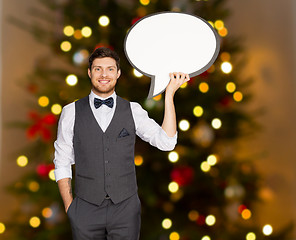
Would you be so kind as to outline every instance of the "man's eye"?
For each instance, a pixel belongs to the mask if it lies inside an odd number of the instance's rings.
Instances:
[[[110,68],[109,71],[114,71],[114,69],[112,68]]]
[[[95,71],[99,71],[100,69],[99,68],[95,68]]]

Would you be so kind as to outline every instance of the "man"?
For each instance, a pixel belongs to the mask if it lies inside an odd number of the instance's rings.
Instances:
[[[121,74],[118,55],[113,51],[107,48],[98,48],[90,55],[89,62],[88,75],[91,80],[92,87],[90,95],[75,102],[69,104],[64,107],[59,122],[57,139],[55,143],[55,177],[64,203],[65,209],[71,223],[73,238],[77,240],[84,240],[93,239],[134,240],[139,239],[141,205],[138,196],[134,160],[134,148],[136,135],[163,151],[171,151],[175,146],[177,137],[176,124],[176,118],[173,98],[176,91],[184,82],[189,80],[188,74],[180,73],[170,73],[170,82],[166,89],[165,96],[165,111],[162,126],[158,125],[155,121],[149,118],[147,113],[138,103],[126,101],[115,94],[115,86]],[[71,182],[72,176],[71,165],[75,164],[75,197],[73,200]]]

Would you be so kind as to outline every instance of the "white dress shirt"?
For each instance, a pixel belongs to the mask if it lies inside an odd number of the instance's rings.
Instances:
[[[71,165],[75,164],[75,161],[73,145],[73,133],[75,118],[75,102],[65,105],[61,114],[58,126],[57,140],[54,142],[55,152],[54,162],[55,166],[55,177],[56,181],[65,178],[72,178],[72,172]],[[135,102],[130,102],[133,117],[135,124],[136,134],[143,140],[163,151],[169,151],[173,150],[177,142],[177,133],[172,137],[167,136],[166,132],[153,119],[149,118],[148,113],[141,106],[141,105]],[[96,95],[91,91],[89,98],[90,107],[101,129],[105,132],[113,117],[116,107],[116,100],[117,96],[115,92],[111,96],[114,100],[114,104],[113,108],[110,108],[104,104],[97,109],[94,106],[94,98],[104,99]]]

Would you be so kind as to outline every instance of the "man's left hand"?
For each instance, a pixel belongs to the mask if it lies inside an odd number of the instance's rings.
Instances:
[[[181,72],[174,72],[169,74],[170,78],[170,82],[167,87],[166,90],[166,94],[170,94],[174,95],[176,91],[180,88],[181,85],[190,80],[190,79],[189,75]]]

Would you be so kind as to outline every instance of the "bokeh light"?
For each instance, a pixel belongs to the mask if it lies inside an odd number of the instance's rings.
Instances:
[[[171,240],[179,240],[180,238],[180,237],[179,233],[175,232],[172,232],[169,237],[170,239]]]
[[[64,34],[69,37],[73,35],[74,33],[74,28],[72,26],[68,25],[69,26],[65,26],[63,30]]]
[[[246,236],[246,240],[256,240],[256,236],[255,233],[251,232],[249,232]]]
[[[201,117],[203,114],[203,108],[200,106],[195,106],[193,110],[193,112],[194,116],[199,117]]]
[[[53,212],[51,208],[47,207],[42,210],[42,215],[44,218],[48,218],[52,217]]]
[[[209,88],[209,85],[205,82],[201,82],[199,85],[199,90],[203,93],[204,93],[208,92]]]
[[[30,217],[29,223],[31,227],[36,228],[40,226],[41,222],[40,218],[39,218],[35,216],[31,218]]]
[[[82,36],[86,38],[90,37],[92,34],[92,29],[90,27],[86,26],[82,28],[81,31]]]
[[[266,236],[268,236],[272,234],[273,230],[272,226],[268,224],[264,226],[262,230],[263,234]]]
[[[17,165],[20,167],[24,167],[27,166],[28,162],[28,158],[26,156],[22,155],[18,157],[16,161],[17,161]]]
[[[206,224],[209,226],[213,226],[215,224],[216,220],[215,216],[213,215],[208,215],[205,220]]]
[[[51,108],[52,113],[56,115],[59,115],[60,114],[62,110],[62,106],[59,104],[53,104]]]
[[[241,102],[243,99],[243,95],[240,91],[236,91],[233,95],[233,99],[237,102]]]
[[[221,120],[217,118],[216,118],[212,120],[211,124],[214,129],[218,129],[221,128],[222,124]]]
[[[229,62],[226,61],[221,64],[221,69],[223,73],[228,74],[232,71],[232,64]]]
[[[68,41],[63,41],[60,45],[61,50],[65,52],[67,52],[71,50],[72,46],[70,42]]]
[[[39,96],[38,103],[41,107],[45,107],[49,105],[49,98],[46,96],[41,96],[40,98]]]
[[[78,79],[76,75],[72,74],[71,74],[67,76],[66,79],[66,83],[70,86],[74,86],[78,83]]]
[[[173,163],[177,162],[179,159],[179,154],[175,151],[173,151],[169,153],[168,156],[169,161]]]
[[[4,223],[0,222],[0,234],[3,234],[5,232],[6,228]]]
[[[172,221],[168,218],[164,219],[162,222],[162,226],[164,229],[168,229],[171,228],[172,224]]]
[[[143,163],[143,157],[139,155],[135,156],[135,157],[134,161],[136,166],[141,166]]]
[[[188,120],[183,119],[183,121],[182,119],[179,123],[179,127],[182,131],[186,131],[190,128],[190,124]]]
[[[207,161],[203,161],[200,166],[200,167],[203,172],[207,172],[210,171],[211,167]]]
[[[179,190],[179,186],[178,183],[174,182],[171,182],[168,186],[169,191],[172,193],[174,193],[178,191]]]
[[[98,20],[99,25],[103,27],[105,27],[109,25],[110,21],[109,17],[105,15],[102,15]]]
[[[235,83],[231,82],[228,82],[226,85],[226,89],[229,93],[233,93],[236,89],[236,87]]]

